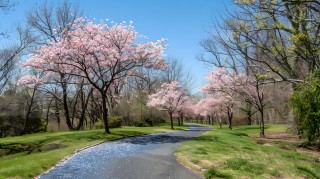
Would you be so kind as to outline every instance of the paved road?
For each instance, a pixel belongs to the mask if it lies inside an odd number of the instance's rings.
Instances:
[[[103,143],[99,145],[84,150],[76,154],[68,160],[59,165],[45,174],[38,177],[42,179],[70,178],[79,179],[170,179],[199,179],[201,177],[185,168],[177,162],[173,152],[174,148],[178,146],[182,142],[193,138],[211,129],[206,127],[190,124],[190,129],[186,131],[167,133],[163,133],[123,139],[116,141]]]

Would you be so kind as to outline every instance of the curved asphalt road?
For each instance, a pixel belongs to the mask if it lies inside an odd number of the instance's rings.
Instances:
[[[190,124],[190,129],[187,131],[164,133],[148,135],[123,139],[111,142],[107,142],[87,149],[77,153],[69,159],[54,168],[47,173],[44,174],[38,177],[44,179],[68,178],[81,179],[170,179],[198,179],[202,177],[190,171],[178,163],[173,153],[174,148],[178,146],[182,142],[193,138],[211,129],[207,127]]]

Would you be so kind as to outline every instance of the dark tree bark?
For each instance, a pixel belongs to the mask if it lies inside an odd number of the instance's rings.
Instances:
[[[29,122],[31,113],[32,113],[33,105],[34,107],[35,94],[37,90],[37,88],[33,88],[35,89],[32,89],[32,93],[30,99],[31,100],[27,100],[27,113],[26,113],[23,127],[22,134],[26,134],[27,133],[26,128],[27,130],[27,126]]]
[[[172,112],[169,112],[170,120],[171,129],[173,130],[174,129],[173,124]]]
[[[232,122],[233,114],[232,110],[228,107],[228,114],[227,112],[228,116],[229,128],[231,131],[232,129]]]
[[[46,122],[45,129],[47,132],[47,127],[49,123],[49,118],[51,105],[53,100],[55,99],[53,98],[52,97],[47,107],[46,116]]]
[[[70,117],[69,112],[68,102],[67,91],[67,86],[66,82],[61,81],[62,90],[63,94],[63,103],[64,113],[66,121],[67,127],[68,125],[69,130],[74,130]],[[64,76],[62,76],[61,79],[62,81],[64,78]]]
[[[262,109],[260,112],[261,116],[260,125],[260,136],[261,138],[265,138],[265,134],[264,127],[265,129],[264,122],[264,112]]]
[[[79,123],[76,129],[77,130],[79,130],[82,126],[83,128],[83,123],[86,117],[86,115],[85,117],[87,107],[89,102],[90,96],[92,95],[93,91],[93,89],[91,89],[85,101],[83,102],[82,106],[81,117],[80,115]],[[91,125],[90,128],[91,130]]]
[[[101,94],[102,98],[102,105],[103,115],[103,119],[105,127],[105,132],[106,134],[110,134],[110,132],[108,124],[108,114],[107,103],[106,99],[107,97],[106,92],[102,92]]]
[[[180,115],[181,126],[185,125],[184,124],[184,122],[183,119],[184,121],[183,115]]]

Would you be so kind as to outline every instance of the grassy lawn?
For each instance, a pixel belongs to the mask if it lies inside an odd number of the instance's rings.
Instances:
[[[62,159],[80,149],[85,147],[105,141],[108,141],[131,136],[171,131],[169,123],[165,123],[157,127],[124,127],[111,129],[112,134],[106,135],[103,130],[78,131],[66,132],[42,133],[13,137],[9,137],[0,139],[0,178],[31,178],[42,173],[49,169]],[[183,130],[188,128],[187,126],[179,127],[175,126],[175,130]]]
[[[176,154],[180,162],[190,168],[202,174],[207,178],[320,178],[320,152],[305,149],[301,149],[299,145],[303,141],[299,141],[296,137],[286,135],[286,131],[287,127],[283,125],[266,125],[266,139],[258,139],[259,126],[242,126],[236,127],[231,131],[225,126],[221,129],[217,126],[211,131],[193,140],[184,143],[176,149]],[[285,137],[274,137],[283,135]]]

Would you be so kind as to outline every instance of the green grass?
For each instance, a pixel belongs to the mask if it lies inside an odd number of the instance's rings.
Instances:
[[[80,149],[98,143],[126,137],[169,131],[170,126],[168,122],[156,127],[124,127],[111,129],[111,134],[106,135],[103,130],[78,131],[66,132],[52,132],[24,135],[25,136],[9,137],[0,139],[0,178],[31,178],[42,173],[49,169],[62,159]],[[187,126],[179,127],[175,125],[175,130],[183,130],[188,128]]]
[[[242,126],[236,127],[231,131],[225,126],[221,129],[215,125],[213,130],[193,140],[185,142],[176,149],[176,155],[189,161],[206,169],[203,175],[207,178],[278,178],[320,178],[320,170],[319,155],[315,156],[309,153],[300,153],[296,151],[297,146],[302,142],[286,141],[269,141],[268,145],[259,144],[258,140],[248,136],[259,133],[259,126]],[[268,137],[268,133],[281,131],[285,132],[287,128],[285,125],[266,125],[266,134]],[[282,146],[286,146],[285,150]]]

